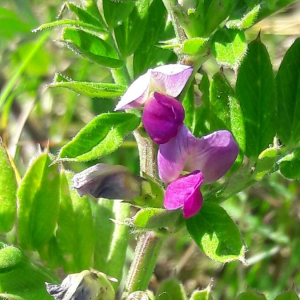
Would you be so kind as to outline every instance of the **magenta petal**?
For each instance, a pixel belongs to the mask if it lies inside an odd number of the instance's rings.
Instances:
[[[150,98],[147,102],[143,114],[143,122],[146,130],[149,135],[154,142],[158,144],[163,144],[168,142],[172,137],[176,136],[178,129],[183,123],[184,118],[185,114],[182,104],[178,101],[172,98],[158,93],[154,93],[154,97]]]
[[[191,75],[193,71],[193,67],[189,66],[177,64],[171,64],[167,65],[164,65],[153,69],[151,73],[151,77],[153,85],[158,88],[161,93],[174,97],[177,97],[180,93]]]
[[[175,210],[183,206],[183,214],[185,218],[189,218],[197,213],[201,209],[203,201],[202,195],[200,191],[200,187],[203,181],[203,174],[199,171],[195,171],[195,172],[181,177],[169,184],[166,190],[164,201],[164,207],[168,210]]]
[[[195,142],[190,150],[190,154],[186,163],[184,169],[191,172],[195,170],[199,170],[203,173],[204,179],[205,184],[214,182],[224,175],[230,168],[234,162],[238,154],[239,150],[238,146],[230,132],[225,130],[221,130],[212,133],[212,134],[205,136],[200,139],[195,138]]]
[[[158,157],[157,156],[159,176],[162,181],[169,183],[178,178],[183,170],[187,159],[191,149],[195,143],[195,139],[188,129],[184,125],[179,128],[177,135],[165,144],[159,146]]]
[[[137,78],[129,87],[125,93],[121,98],[115,109],[115,111],[120,110],[136,108],[138,108],[142,107],[145,102],[147,101],[149,94],[150,83],[151,75],[151,70],[149,70],[144,74]]]

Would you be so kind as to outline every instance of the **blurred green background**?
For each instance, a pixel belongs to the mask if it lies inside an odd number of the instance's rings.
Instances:
[[[0,6],[0,134],[11,155],[14,159],[20,174],[23,175],[31,158],[37,154],[39,145],[43,148],[49,144],[50,151],[54,154],[97,114],[113,110],[117,100],[90,98],[59,88],[46,88],[51,82],[55,73],[59,72],[75,80],[112,82],[109,70],[89,62],[65,48],[58,42],[60,29],[46,31],[36,34],[31,31],[41,24],[55,20],[64,1],[52,0],[45,1],[23,0],[0,1]],[[214,299],[231,299],[249,288],[265,293],[272,300],[277,294],[294,286],[300,293],[300,215],[300,184],[296,181],[287,181],[276,172],[271,176],[225,202],[223,206],[236,222],[242,232],[248,248],[247,257],[248,267],[238,262],[222,265],[212,261],[202,254],[189,237],[187,232],[181,232],[169,240],[159,260],[151,286],[155,290],[164,279],[176,276],[182,281],[186,289],[190,293],[197,288],[203,288],[212,282]],[[284,54],[295,38],[300,35],[300,5],[299,1],[279,13],[264,20],[247,32],[248,39],[253,40],[261,28],[263,42],[267,45],[274,67],[278,66]],[[115,153],[100,160],[104,162],[125,165],[138,174],[138,155],[134,140],[129,137]],[[216,64],[212,63],[207,66],[209,75],[217,72]],[[82,170],[87,165],[75,164],[71,167],[76,171]],[[132,246],[128,256],[134,252],[134,237],[132,234]]]

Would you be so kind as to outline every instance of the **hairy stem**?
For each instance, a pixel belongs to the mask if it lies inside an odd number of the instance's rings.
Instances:
[[[153,231],[149,231],[141,234],[138,239],[137,245],[135,251],[135,256],[130,268],[126,285],[125,292],[129,294],[136,291],[145,291],[147,288],[151,278],[160,251],[163,245],[164,240],[162,234]]]

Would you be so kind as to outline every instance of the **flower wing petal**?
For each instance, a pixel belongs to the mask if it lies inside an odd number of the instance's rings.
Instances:
[[[192,73],[194,69],[190,66],[177,64],[170,64],[168,65],[164,65],[153,69],[151,73],[151,77],[152,83],[155,87],[159,89],[159,91],[165,94],[173,97],[177,97],[181,92]]]
[[[137,78],[129,87],[123,96],[122,96],[115,109],[115,111],[142,107],[145,102],[147,101],[149,94],[150,84],[151,74],[151,70],[149,70],[144,74]]]
[[[196,141],[193,145],[193,149],[190,149],[190,154],[187,161],[184,169],[191,172],[196,170],[200,170],[203,174],[205,184],[214,182],[224,175],[230,168],[234,162],[238,154],[239,150],[238,146],[230,132],[226,130],[221,130],[212,133],[199,139],[195,139]]]

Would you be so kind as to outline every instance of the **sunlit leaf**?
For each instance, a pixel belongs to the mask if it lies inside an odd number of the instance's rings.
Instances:
[[[126,90],[126,86],[115,84],[108,83],[86,82],[82,82],[70,80],[66,79],[62,80],[57,77],[63,77],[59,74],[56,74],[54,79],[52,83],[47,86],[52,87],[59,87],[66,88],[80,94],[86,95],[93,98],[105,98],[118,97],[124,94]]]
[[[107,114],[102,114],[96,117],[89,123],[74,137],[74,139],[64,146],[61,150],[58,157],[59,160],[76,161],[87,161],[99,158],[109,154],[117,149],[122,143],[127,134],[137,128],[140,122],[140,118],[134,114],[126,113],[105,113]]]
[[[277,93],[277,128],[278,134],[282,142],[290,146],[299,142],[300,138],[300,84],[300,39],[297,39],[286,53],[280,66],[276,77]]]
[[[250,43],[247,53],[240,67],[236,85],[236,94],[241,106],[244,121],[246,137],[246,147],[245,152],[247,156],[256,158],[259,154],[271,144],[275,135],[276,129],[275,112],[276,107],[275,90],[275,84],[271,62],[266,48],[262,43],[258,37],[257,39]]]
[[[43,153],[36,158],[28,168],[19,188],[18,193],[19,204],[18,215],[19,220],[18,225],[18,233],[20,245],[24,249],[37,249],[45,244],[53,235],[58,215],[59,205],[59,191],[60,179],[57,165],[48,166],[53,162],[48,153]]]
[[[205,202],[198,214],[186,220],[187,228],[193,239],[205,254],[214,260],[223,263],[238,260],[244,261],[245,249],[241,235],[235,223],[229,216],[225,210],[216,204],[208,202]]]
[[[64,28],[62,35],[62,42],[68,47],[77,53],[90,60],[104,66],[108,67],[117,68],[123,66],[123,61],[120,60],[116,51],[112,46],[105,41],[95,35],[89,33],[81,30],[70,28]]]
[[[17,205],[16,198],[17,188],[17,184],[15,174],[5,149],[1,141],[0,142],[0,170],[1,168],[0,177],[0,232],[7,232],[11,230],[15,221]]]
[[[63,265],[66,272],[75,273],[85,269],[89,269],[92,266],[95,242],[95,233],[91,210],[88,198],[86,196],[80,197],[76,190],[71,189],[72,184],[71,179],[73,175],[72,173],[63,171],[61,174],[60,199],[60,207],[58,221],[57,220],[58,227],[56,233],[56,237],[59,251],[63,261]]]
[[[247,50],[247,45],[245,35],[243,31],[238,29],[234,29],[222,28],[215,33],[212,40],[212,52],[216,59],[218,63],[224,66],[229,67],[236,69],[240,63]]]

